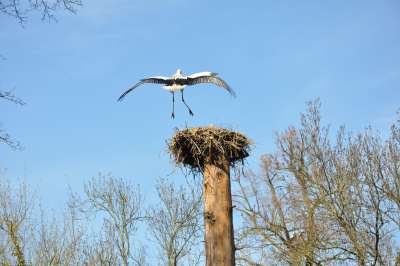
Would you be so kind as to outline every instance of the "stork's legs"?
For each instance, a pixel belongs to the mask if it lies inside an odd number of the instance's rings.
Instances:
[[[193,116],[194,115],[192,111],[188,105],[186,103],[184,99],[183,92],[183,90],[181,90],[181,97],[182,101],[188,109],[190,115]]]
[[[171,118],[174,119],[175,118],[174,109],[174,103],[175,101],[174,96],[174,92],[170,92],[172,93],[172,113]]]

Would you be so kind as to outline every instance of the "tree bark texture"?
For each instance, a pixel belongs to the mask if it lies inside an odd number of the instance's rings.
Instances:
[[[235,256],[234,237],[232,217],[232,204],[230,178],[229,167],[229,162],[227,161],[219,166],[209,164],[205,164],[204,169],[204,188],[205,210],[204,216],[205,222],[205,236],[206,264],[208,266],[231,266],[235,265]]]

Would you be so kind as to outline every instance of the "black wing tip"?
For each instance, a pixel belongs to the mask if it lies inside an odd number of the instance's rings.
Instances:
[[[134,90],[135,88],[144,83],[143,80],[145,79],[143,79],[141,80],[133,86],[131,87],[122,94],[117,100],[119,102],[123,100],[127,94]]]
[[[117,99],[117,102],[120,102],[124,99],[128,92],[131,92],[129,91],[130,90],[126,91]]]
[[[236,98],[237,96],[236,92],[230,87],[229,86],[225,88],[227,89],[227,90],[233,98]]]

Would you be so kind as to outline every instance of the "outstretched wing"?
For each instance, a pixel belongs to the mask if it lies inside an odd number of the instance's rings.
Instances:
[[[187,79],[187,84],[189,85],[193,85],[201,83],[211,83],[227,90],[231,95],[235,97],[236,95],[232,88],[222,79],[219,76],[218,78],[216,73],[208,72],[201,72],[188,76]]]
[[[124,92],[118,99],[118,101],[121,101],[126,95],[139,86],[145,83],[161,84],[170,85],[172,84],[172,80],[168,77],[156,76],[158,77],[153,77],[142,79],[137,83]]]
[[[172,79],[170,77],[156,76],[155,77],[151,77],[139,80],[142,82],[145,83],[161,84],[170,85],[172,84]]]

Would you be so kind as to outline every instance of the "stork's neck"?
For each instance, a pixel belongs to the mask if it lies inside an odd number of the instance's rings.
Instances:
[[[182,73],[181,69],[177,69],[176,73],[172,76],[175,78],[178,78],[183,77],[183,73]]]

